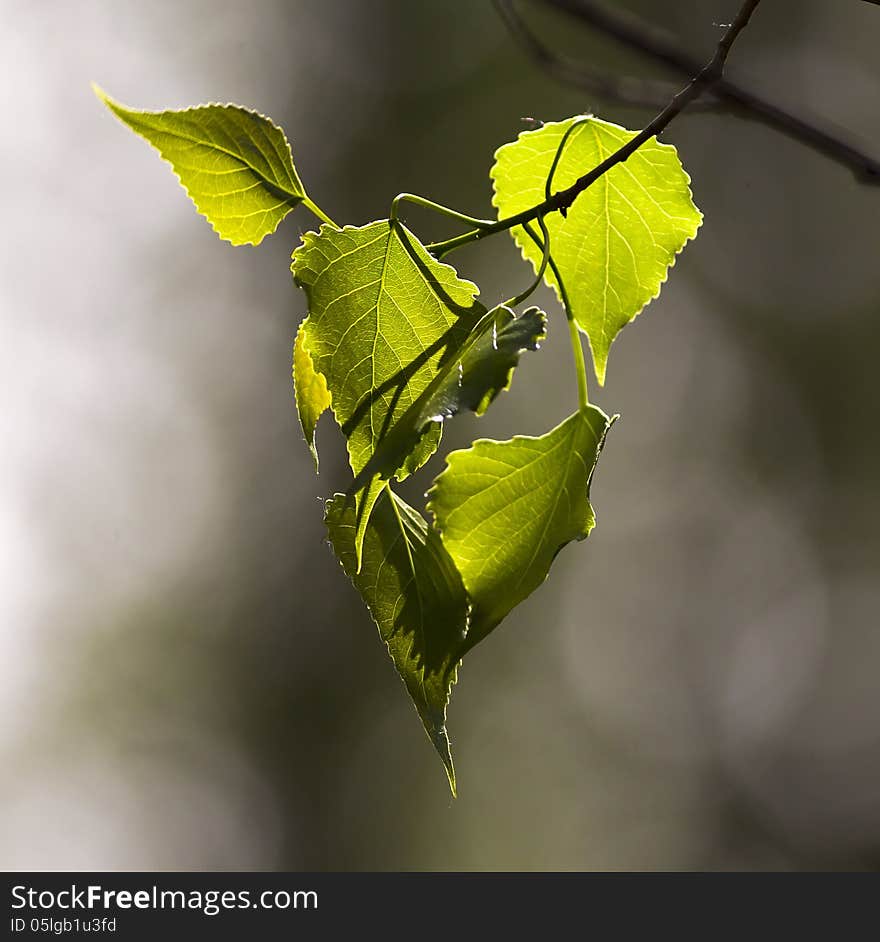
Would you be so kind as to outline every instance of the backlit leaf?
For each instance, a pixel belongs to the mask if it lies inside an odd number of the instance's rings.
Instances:
[[[546,217],[552,253],[568,293],[574,318],[589,338],[598,381],[604,383],[609,348],[617,335],[658,294],[677,253],[697,232],[703,217],[692,201],[690,179],[681,166],[675,147],[652,140],[640,147],[628,160],[613,167],[577,197],[565,216],[555,212]],[[566,131],[579,117],[521,133],[517,140],[498,149],[491,173],[499,217],[508,217],[544,201],[545,185],[555,156]],[[620,148],[637,133],[592,117],[571,131],[553,178],[552,192],[562,190]],[[520,226],[510,231],[524,255],[537,268],[542,254]],[[552,272],[548,267],[545,279],[559,291]]]
[[[322,226],[320,232],[307,232],[292,258],[292,274],[308,295],[309,313],[303,332],[303,347],[310,355],[316,371],[324,376],[331,396],[333,414],[346,436],[351,467],[357,477],[364,470],[381,442],[427,389],[446,361],[453,358],[487,310],[476,300],[477,286],[459,278],[452,267],[437,262],[404,226],[382,220],[359,228]],[[418,443],[396,467],[383,467],[364,481],[359,495],[357,548],[358,556],[370,510],[384,483],[395,476],[400,479],[420,467],[438,447],[441,425],[431,422]]]
[[[541,437],[518,436],[508,441],[477,440],[471,448],[449,453],[445,470],[438,476],[429,494],[428,508],[471,599],[472,610],[465,650],[479,642],[520,602],[544,582],[554,557],[567,542],[586,538],[596,522],[589,499],[590,480],[611,421],[602,411],[589,405]]]
[[[352,501],[339,493],[325,505],[325,520],[335,553],[367,605],[393,661],[415,705],[427,734],[445,765],[453,795],[457,787],[446,725],[446,709],[456,676],[459,651],[467,630],[468,602],[459,576],[435,531],[429,528],[421,515],[386,487],[377,501],[366,531],[360,569],[355,554],[356,515]]]
[[[199,212],[208,220],[219,236],[235,245],[257,244],[275,229],[290,210],[307,197],[294,166],[288,142],[282,130],[268,118],[254,111],[232,104],[208,104],[183,110],[151,112],[130,109],[115,101],[95,85],[96,94],[118,118],[150,143],[172,167]]]

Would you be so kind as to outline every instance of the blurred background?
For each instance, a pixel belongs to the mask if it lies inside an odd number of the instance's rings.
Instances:
[[[521,131],[523,115],[552,120],[587,110],[635,128],[653,115],[598,100],[546,78],[514,43],[487,1],[301,0],[53,3],[0,0],[3,109],[0,352],[4,406],[0,418],[0,865],[7,869],[880,869],[880,407],[876,389],[880,340],[880,191],[769,129],[733,116],[683,115],[663,137],[678,146],[706,222],[659,298],[615,344],[606,387],[591,394],[607,412],[621,412],[594,479],[595,532],[560,555],[549,580],[466,660],[449,712],[461,794],[456,802],[367,613],[324,542],[320,500],[347,482],[342,439],[326,417],[318,429],[322,474],[316,478],[296,420],[290,374],[290,350],[305,301],[289,279],[289,253],[312,218],[298,210],[261,247],[234,249],[218,240],[150,148],[115,121],[90,92],[91,79],[132,107],[161,108],[232,99],[271,115],[286,129],[305,185],[334,218],[357,224],[385,215],[395,192],[413,190],[479,215],[491,214],[488,170],[494,149]],[[730,58],[730,74],[794,110],[835,124],[847,138],[880,157],[880,8],[853,0],[780,0],[763,5]],[[543,292],[552,320],[546,348],[525,358],[512,389],[483,419],[459,418],[408,494],[419,496],[442,466],[442,452],[481,436],[543,433],[572,410],[576,395],[563,316]],[[689,50],[708,58],[737,0],[617,3],[663,25]],[[547,42],[613,74],[670,77],[560,16],[531,6],[522,10]],[[530,277],[502,237],[455,254],[454,263],[494,303]],[[456,231],[414,208],[406,219],[426,240]]]

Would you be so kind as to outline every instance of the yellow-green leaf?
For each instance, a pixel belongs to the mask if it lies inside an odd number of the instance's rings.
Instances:
[[[318,468],[319,460],[315,440],[315,428],[320,417],[331,404],[331,399],[324,376],[316,372],[310,355],[303,345],[304,321],[297,332],[293,356],[293,375],[296,403],[301,425],[306,442],[313,456],[316,472]]]
[[[613,167],[577,197],[565,216],[554,212],[545,219],[551,238],[551,252],[567,291],[573,317],[589,339],[598,381],[604,383],[610,346],[620,331],[658,294],[677,253],[696,235],[703,216],[693,203],[689,180],[674,147],[651,140],[639,148],[628,160]],[[494,203],[503,219],[543,202],[546,182],[564,135],[575,122],[580,122],[568,137],[551,184],[554,193],[567,187],[634,137],[636,133],[595,118],[576,117],[521,133],[517,140],[498,149],[491,174],[495,189]],[[510,231],[525,257],[537,268],[542,254],[520,226]],[[549,268],[544,279],[559,291],[554,274]]]
[[[589,497],[591,477],[611,421],[599,408],[587,406],[541,437],[519,436],[507,441],[478,440],[468,449],[449,453],[445,470],[438,476],[429,494],[429,508],[445,547],[459,571],[473,608],[465,650],[479,642],[518,604],[530,595],[546,578],[553,559],[565,543],[585,538],[596,523]]]
[[[365,601],[421,719],[426,732],[444,764],[453,794],[456,790],[455,775],[446,723],[446,709],[457,672],[458,654],[467,631],[468,602],[459,575],[434,530],[430,529],[422,516],[386,487],[380,494],[366,530],[360,567],[355,552],[356,514],[352,501],[340,493],[326,504],[325,521],[336,556]]]
[[[268,118],[254,111],[232,104],[208,104],[182,110],[144,111],[131,109],[113,100],[95,85],[95,93],[121,121],[149,142],[172,167],[179,180],[198,210],[209,222],[220,237],[235,245],[256,244],[275,230],[281,220],[307,196],[293,164],[289,145],[283,131]]]
[[[487,312],[476,299],[477,286],[459,278],[452,267],[437,262],[405,227],[382,220],[359,228],[322,226],[319,233],[307,232],[292,257],[292,272],[309,297],[309,315],[303,331],[303,347],[310,355],[316,371],[325,377],[332,401],[332,411],[346,437],[351,466],[356,476],[363,472],[382,441],[427,389],[445,362],[464,344],[473,328]],[[429,423],[417,445],[397,465],[376,469],[362,485],[359,497],[356,549],[359,554],[371,508],[385,483],[393,477],[401,479],[421,466],[438,447],[441,431],[440,423]]]

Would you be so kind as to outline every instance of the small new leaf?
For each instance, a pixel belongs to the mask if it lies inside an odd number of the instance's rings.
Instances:
[[[441,370],[423,400],[417,422],[423,425],[432,420],[437,421],[452,417],[465,408],[482,416],[500,392],[508,388],[522,352],[537,350],[546,336],[546,314],[536,307],[530,307],[518,317],[508,306],[500,305],[485,318],[483,328],[474,332],[456,358]]]
[[[418,444],[425,429],[433,423],[445,421],[463,410],[470,410],[479,416],[483,415],[499,393],[509,387],[513,373],[523,352],[538,349],[546,334],[546,314],[534,306],[518,317],[508,306],[500,305],[485,315],[459,349],[445,359],[425,391],[389,430],[352,486],[354,492],[377,475],[386,475],[401,465]]]
[[[674,147],[651,140],[638,149],[627,161],[617,164],[577,197],[565,216],[555,212],[544,219],[551,236],[552,254],[568,293],[572,316],[589,338],[598,382],[603,385],[610,347],[619,332],[657,295],[678,252],[696,235],[703,217],[692,201],[690,182]],[[553,192],[563,190],[634,137],[636,133],[595,118],[580,117],[546,124],[540,129],[521,133],[517,140],[498,149],[491,172],[499,218],[508,217],[544,201],[547,178],[563,137],[575,121],[582,122],[569,135],[551,183]],[[542,253],[520,226],[510,231],[523,254],[537,269]],[[548,269],[544,279],[560,292],[552,270]]]
[[[95,93],[120,120],[149,142],[172,167],[197,209],[209,222],[220,237],[235,245],[256,244],[273,232],[290,210],[307,197],[294,166],[289,145],[283,131],[266,116],[234,104],[209,104],[182,110],[153,112],[130,109],[115,101],[94,85]]]
[[[306,442],[313,456],[317,473],[319,464],[318,454],[315,442],[315,428],[320,417],[326,409],[330,407],[331,400],[324,376],[315,372],[310,354],[303,345],[304,320],[297,332],[293,356],[293,375],[296,403],[301,425]]]
[[[585,539],[596,522],[589,499],[590,480],[612,420],[596,407],[587,406],[541,437],[518,436],[508,441],[477,440],[469,449],[449,453],[446,466],[429,493],[429,507],[444,544],[463,580],[472,605],[470,627],[461,654],[483,639],[506,615],[545,580],[554,557],[568,541]]]
[[[343,568],[364,599],[422,721],[426,732],[444,764],[454,796],[457,787],[446,724],[446,710],[457,671],[459,650],[467,631],[468,602],[458,573],[438,537],[417,511],[385,487],[376,503],[365,534],[361,567],[355,553],[356,513],[352,501],[339,493],[325,505],[325,520],[333,548]]]

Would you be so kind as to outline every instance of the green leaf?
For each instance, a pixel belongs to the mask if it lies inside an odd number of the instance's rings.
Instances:
[[[416,423],[417,428],[430,421],[450,418],[466,408],[479,416],[483,415],[500,392],[509,388],[513,373],[523,352],[537,350],[546,336],[546,314],[536,307],[531,307],[518,316],[506,305],[498,305],[484,321],[482,330],[478,328],[454,359],[450,359],[437,376],[422,400]]]
[[[456,791],[455,775],[446,725],[446,708],[457,673],[458,653],[467,630],[468,603],[459,575],[434,530],[430,529],[422,516],[386,487],[377,501],[364,537],[362,564],[359,569],[355,551],[356,514],[352,501],[339,493],[325,505],[325,520],[336,556],[365,601],[396,668],[411,697],[429,737],[444,764],[454,796]]]
[[[554,557],[567,542],[584,539],[596,523],[589,499],[590,480],[612,420],[594,406],[587,406],[541,437],[518,436],[508,441],[477,440],[469,449],[449,453],[446,469],[438,476],[428,496],[430,509],[445,547],[459,572],[472,604],[469,632],[461,654],[484,638],[520,602],[530,595],[546,578]]]
[[[219,236],[235,245],[256,244],[273,232],[291,209],[306,198],[306,193],[294,167],[289,145],[283,131],[265,116],[234,104],[209,104],[183,110],[155,112],[132,110],[113,100],[95,85],[95,93],[120,120],[148,141],[172,167],[199,212],[208,220]]]
[[[357,477],[363,471],[383,440],[429,386],[448,359],[453,358],[487,310],[476,300],[477,286],[459,278],[452,267],[437,262],[405,227],[382,220],[360,228],[322,226],[319,233],[307,232],[292,257],[292,274],[308,295],[309,311],[303,334],[303,347],[310,355],[316,371],[325,377],[335,418],[346,436],[351,467]],[[398,466],[382,468],[363,482],[359,497],[356,548],[359,557],[371,508],[386,481],[405,477],[422,465],[439,446],[441,424],[431,422],[419,441]]]
[[[603,385],[610,347],[617,334],[658,294],[677,253],[697,232],[703,217],[692,201],[689,177],[683,169],[674,147],[650,140],[623,163],[616,165],[577,197],[564,218],[559,212],[545,218],[551,238],[551,250],[569,297],[572,314],[589,339],[598,381]],[[573,118],[521,133],[515,142],[499,147],[491,172],[499,218],[507,217],[544,201],[547,178],[564,134],[575,121],[583,121],[568,138],[553,179],[554,193],[567,187],[634,137],[636,133],[598,119]],[[510,231],[523,254],[537,268],[542,254],[520,226]],[[560,291],[549,268],[544,279]]]
[[[330,407],[331,401],[324,376],[315,372],[311,356],[303,345],[304,321],[297,332],[293,356],[293,375],[296,403],[303,433],[314,460],[317,473],[319,462],[315,441],[315,428],[320,417],[326,409]]]

